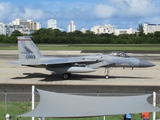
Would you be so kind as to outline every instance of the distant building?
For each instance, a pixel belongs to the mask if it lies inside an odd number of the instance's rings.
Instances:
[[[137,32],[137,31],[131,28],[129,29],[116,29],[114,33],[115,35],[126,34],[133,34]]]
[[[13,31],[17,30],[24,34],[30,34],[34,32],[35,30],[39,30],[41,28],[41,24],[38,22],[34,22],[31,20],[23,21],[20,19],[15,19],[15,20],[8,24],[0,23],[0,34],[7,35],[11,35]]]
[[[17,30],[24,34],[30,34],[34,32],[35,30],[39,30],[41,28],[41,24],[38,22],[34,22],[31,20],[23,21],[20,19],[15,19],[15,20],[8,24],[4,24],[3,26],[4,26],[3,29],[3,34],[6,35],[11,35],[13,31]],[[3,25],[0,24],[1,27]],[[0,28],[1,30],[2,27]]]
[[[24,34],[30,34],[34,32],[35,31],[32,31],[29,29],[24,25],[17,25],[9,24],[5,24],[4,27],[4,35],[9,35],[10,36],[11,35],[13,31],[17,30]]]
[[[61,32],[66,31],[64,29],[57,27],[56,29],[60,30]]]
[[[86,28],[82,28],[81,31],[82,33],[86,33],[87,29]]]
[[[20,19],[14,19],[16,20],[12,21],[12,24],[15,25],[20,25],[20,21],[21,22],[23,21]]]
[[[4,30],[5,24],[2,22],[0,22],[0,35],[3,35],[1,34],[5,35],[5,31]]]
[[[53,19],[49,19],[51,20],[48,20],[47,27],[48,28],[57,29],[57,21]]]
[[[160,31],[160,24],[150,24],[146,22],[143,27],[144,31],[145,34],[152,33],[157,32],[155,31]]]
[[[116,27],[109,24],[110,25],[106,25],[104,26],[100,25],[94,26],[95,27],[91,28],[91,31],[95,33],[95,34],[99,34],[106,33],[110,34],[115,32],[115,29]]]
[[[38,22],[34,22],[31,20],[23,21],[20,19],[14,19],[16,20],[12,21],[12,24],[15,25],[24,25],[29,29],[33,31],[38,30],[41,28],[41,24]]]
[[[68,27],[67,30],[69,32],[74,32],[76,30],[76,26],[74,22],[75,21],[70,21],[70,22],[67,27]]]

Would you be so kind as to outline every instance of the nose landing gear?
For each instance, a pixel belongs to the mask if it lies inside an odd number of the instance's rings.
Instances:
[[[111,68],[105,68],[105,72],[104,73],[108,72],[107,73],[105,77],[107,79],[109,79],[109,74],[111,70]]]

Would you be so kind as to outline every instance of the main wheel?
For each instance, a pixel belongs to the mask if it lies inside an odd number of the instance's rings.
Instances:
[[[67,80],[71,75],[71,73],[64,73],[62,76],[64,80]]]

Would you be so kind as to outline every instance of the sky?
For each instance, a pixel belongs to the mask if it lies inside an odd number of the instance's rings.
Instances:
[[[57,27],[67,30],[67,24],[72,20],[75,22],[77,30],[81,30],[83,28],[87,28],[85,29],[91,30],[92,27],[98,25],[106,25],[110,24],[115,26],[117,30],[118,29],[128,29],[130,28],[137,29],[139,24],[143,24],[147,22],[151,24],[160,24],[160,0],[7,0],[9,1],[5,0],[4,1],[0,0],[0,22],[7,23],[8,23],[18,18],[22,19],[24,21],[29,20],[29,19],[34,21],[35,22],[40,22],[43,28],[47,28],[47,20],[52,19],[58,20],[57,21]]]

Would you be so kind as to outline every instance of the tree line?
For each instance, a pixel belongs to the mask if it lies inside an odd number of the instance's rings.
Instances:
[[[49,29],[43,28],[39,29],[32,34],[31,33],[32,39],[37,45],[37,43],[40,44],[160,44],[160,32],[158,31],[154,33],[149,33],[146,35],[144,34],[142,25],[139,25],[139,29],[138,27],[139,32],[134,34],[122,34],[117,36],[113,34],[107,34],[109,33],[101,34],[95,34],[91,31],[87,30],[86,33],[82,33],[81,31],[75,30],[77,31],[66,33],[68,32],[57,30],[59,29],[54,29],[54,30],[50,28]],[[17,43],[17,36],[22,36],[24,35],[20,32],[16,30],[10,35],[12,36],[4,35],[0,35],[0,43]]]

